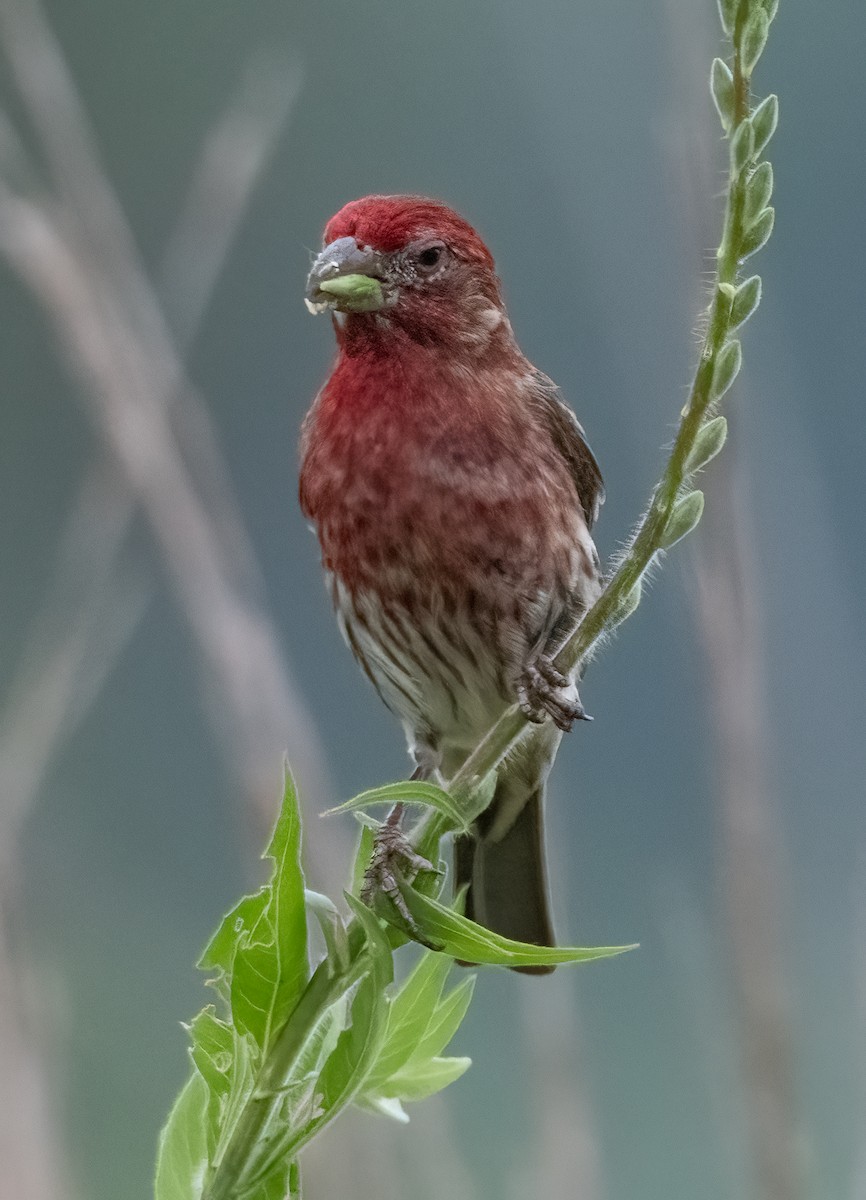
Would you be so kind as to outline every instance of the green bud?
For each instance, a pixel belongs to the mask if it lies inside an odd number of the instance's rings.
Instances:
[[[736,16],[737,4],[737,0],[718,0],[718,4],[720,19],[724,30],[728,35],[732,32]]]
[[[718,401],[728,390],[733,383],[740,369],[742,361],[742,354],[739,341],[733,339],[721,349],[717,358],[710,391],[710,397],[712,402]]]
[[[739,125],[733,135],[730,149],[731,173],[733,178],[738,178],[752,159],[754,154],[754,132],[750,118],[746,118]]]
[[[746,78],[750,77],[762,54],[766,44],[769,30],[769,18],[766,10],[762,7],[757,7],[750,14],[745,23],[740,37],[739,46],[741,69]]]
[[[724,445],[727,437],[727,422],[725,417],[720,415],[707,422],[699,431],[694,444],[687,458],[684,469],[686,474],[693,474],[707,465],[720,451]]]
[[[668,549],[690,533],[698,524],[701,518],[704,506],[704,496],[701,491],[695,490],[682,497],[675,505],[669,519],[662,539],[661,548]]]
[[[323,281],[318,286],[319,291],[334,298],[340,308],[351,312],[375,311],[383,307],[383,295],[380,281],[372,277],[361,274],[350,274]]]
[[[756,169],[746,183],[744,193],[743,224],[745,229],[749,229],[768,205],[772,195],[773,187],[773,170],[770,162],[763,162]]]
[[[727,64],[720,57],[713,60],[711,76],[711,91],[724,131],[729,131],[733,123],[735,104],[735,93],[732,73]]]
[[[744,236],[741,251],[741,259],[744,259],[755,253],[763,247],[771,235],[773,229],[775,213],[773,207],[768,207],[761,212]]]
[[[628,594],[622,599],[614,615],[613,623],[615,626],[620,624],[630,617],[634,612],[640,603],[642,591],[642,584],[640,578]]]
[[[778,121],[778,98],[774,95],[770,95],[756,108],[751,117],[755,139],[754,154],[758,159],[775,132]]]
[[[761,278],[755,275],[743,282],[737,290],[731,310],[730,321],[730,329],[735,329],[745,323],[752,315],[760,303],[762,287]]]

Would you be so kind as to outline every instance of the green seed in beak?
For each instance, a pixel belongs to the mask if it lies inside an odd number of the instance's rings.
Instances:
[[[337,307],[346,311],[363,312],[375,311],[383,307],[384,299],[380,280],[361,274],[350,274],[319,282],[318,291],[334,298]]]

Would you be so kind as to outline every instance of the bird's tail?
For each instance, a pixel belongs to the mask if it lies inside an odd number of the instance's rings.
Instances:
[[[482,818],[483,826],[475,833],[455,839],[455,875],[457,888],[469,885],[466,897],[466,916],[501,935],[515,940],[549,947],[555,944],[549,901],[544,847],[543,816],[544,784],[532,792],[513,822],[502,835],[495,838],[498,795]],[[515,968],[525,973],[544,974],[552,972],[553,966]]]

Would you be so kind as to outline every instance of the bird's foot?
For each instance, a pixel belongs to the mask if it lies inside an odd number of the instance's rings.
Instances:
[[[362,902],[370,907],[375,907],[376,898],[381,895],[386,896],[397,910],[407,931],[413,939],[432,949],[441,948],[430,943],[409,911],[399,885],[399,878],[407,875],[412,878],[422,872],[438,873],[438,869],[424,857],[417,853],[400,827],[404,805],[397,804],[375,834],[370,866],[366,870],[360,896]]]
[[[575,720],[592,721],[592,717],[587,714],[575,690],[566,676],[555,667],[550,657],[541,654],[528,664],[518,684],[518,702],[522,712],[531,722],[540,724],[549,716],[560,730],[569,732]]]

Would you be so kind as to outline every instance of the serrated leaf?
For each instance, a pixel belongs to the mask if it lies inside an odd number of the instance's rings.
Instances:
[[[720,452],[724,445],[727,437],[727,419],[723,416],[717,416],[705,424],[699,431],[685,464],[684,473],[688,475],[695,473],[704,467]]]
[[[373,1090],[403,1066],[415,1053],[434,1016],[445,981],[454,961],[448,957],[427,950],[390,1003],[386,1029],[381,1050],[372,1068],[366,1086]]]
[[[768,162],[762,162],[755,170],[747,182],[745,188],[744,196],[743,219],[744,228],[749,229],[769,203],[773,190],[773,172],[772,165]]]
[[[675,505],[670,517],[661,543],[663,549],[669,549],[693,531],[701,519],[704,506],[704,497],[701,491],[695,490],[682,497]]]
[[[779,114],[778,97],[774,95],[770,95],[756,107],[751,117],[755,138],[754,154],[757,159],[759,157],[771,139],[777,127]]]
[[[719,57],[713,60],[711,75],[711,93],[723,127],[726,132],[730,130],[733,124],[735,109],[735,92],[732,72],[726,63]]]
[[[277,985],[270,1009],[269,1035],[279,1031],[296,1003],[308,980],[309,970],[307,958],[305,890],[301,858],[301,820],[296,790],[287,762],[284,767],[284,791],[281,809],[267,854],[276,866],[272,884],[273,896],[271,914],[275,932],[277,959]]]
[[[729,328],[733,331],[749,319],[760,304],[762,289],[761,277],[755,275],[744,281],[737,290],[734,298],[729,321]]]
[[[727,343],[719,352],[715,365],[710,391],[711,401],[716,402],[722,398],[732,385],[742,366],[742,353],[739,341],[733,340]]]
[[[201,1075],[195,1071],[179,1095],[160,1134],[158,1147],[154,1194],[155,1200],[200,1200],[204,1185],[208,1162],[206,1134],[208,1097],[208,1087]]]
[[[264,1052],[284,1023],[306,984],[308,972],[306,949],[306,917],[303,876],[300,863],[300,818],[293,781],[286,765],[282,805],[266,854],[273,862],[271,882],[252,896],[244,898],[225,918],[206,949],[199,964],[206,969],[216,970],[228,990],[233,1022],[242,1033],[250,1033]]]
[[[449,1058],[434,1058],[418,1063],[411,1062],[402,1070],[390,1078],[386,1086],[386,1095],[403,1101],[417,1101],[428,1097],[444,1089],[464,1074],[471,1064],[471,1059],[466,1057],[453,1057]]]
[[[405,780],[362,792],[347,802],[323,813],[325,817],[352,811],[365,809],[374,805],[384,804],[393,805],[398,803],[428,807],[440,812],[458,829],[465,832],[468,827],[462,809],[449,794],[441,788],[428,782],[415,780]]]
[[[589,961],[599,958],[611,957],[636,947],[630,946],[587,948],[563,947],[550,948],[513,941],[490,931],[428,897],[421,895],[402,880],[400,888],[410,912],[424,934],[432,940],[440,942],[449,956],[480,964],[504,966],[527,966]]]
[[[207,1006],[193,1020],[187,1028],[192,1040],[191,1053],[194,1064],[212,1092],[219,1094],[227,1093],[230,1089],[233,1054],[233,1037],[231,1027],[216,1017],[214,1006]]]
[[[746,20],[741,34],[739,47],[740,53],[741,70],[746,78],[750,77],[762,54],[766,44],[769,30],[769,19],[767,11],[760,6],[753,9]]]
[[[224,918],[199,960],[199,968],[217,973],[217,985],[230,1002],[233,1020],[241,1032],[249,1032],[264,1049],[273,1035],[281,1027],[303,989],[308,975],[303,875],[300,863],[300,816],[293,782],[286,764],[281,809],[265,856],[273,861],[271,882],[254,894],[243,898]]]
[[[775,212],[773,207],[768,207],[758,216],[748,231],[744,233],[741,248],[741,261],[757,252],[764,246],[771,236],[774,226]]]
[[[238,938],[245,930],[252,929],[258,922],[270,899],[270,890],[266,887],[251,895],[243,897],[225,916],[203,951],[197,964],[198,968],[205,971],[215,971],[220,976],[229,976]]]

